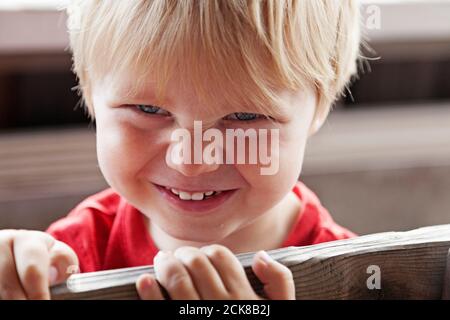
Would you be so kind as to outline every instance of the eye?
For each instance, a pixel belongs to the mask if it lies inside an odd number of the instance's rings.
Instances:
[[[144,113],[149,114],[154,114],[170,116],[170,112],[167,111],[159,107],[151,105],[135,105],[136,108]]]
[[[225,117],[226,120],[231,120],[246,121],[250,121],[258,119],[266,119],[267,117],[263,115],[255,113],[236,112]]]

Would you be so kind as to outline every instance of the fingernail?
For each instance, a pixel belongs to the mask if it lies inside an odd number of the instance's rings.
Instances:
[[[153,285],[153,281],[151,277],[145,277],[144,282],[143,280],[142,286],[144,290],[148,290]]]
[[[67,267],[66,272],[68,274],[75,274],[80,273],[80,269],[78,265],[71,265]]]
[[[259,253],[259,257],[266,263],[270,263],[274,261],[272,257],[269,254],[268,255],[266,251],[260,251]]]
[[[58,269],[56,267],[52,266],[50,266],[49,271],[49,280],[50,284],[55,284],[58,278]]]

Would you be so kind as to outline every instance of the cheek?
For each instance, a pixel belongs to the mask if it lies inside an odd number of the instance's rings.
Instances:
[[[302,168],[307,140],[306,133],[302,134],[295,135],[295,138],[291,137],[280,143],[280,173],[281,177],[285,179],[291,177],[291,182],[293,178],[296,182],[300,175]]]
[[[245,196],[247,203],[252,203],[252,207],[256,210],[266,210],[279,202],[287,193],[291,191],[297,181],[301,171],[303,161],[303,157],[306,143],[306,138],[301,138],[304,136],[295,135],[280,137],[278,164],[278,169],[276,173],[272,175],[262,175],[260,170],[262,166],[252,165],[236,165],[237,169],[250,186]]]
[[[141,172],[145,167],[158,153],[159,148],[157,143],[154,143],[155,132],[134,127],[128,123],[119,121],[116,122],[112,121],[107,122],[107,125],[102,125],[106,122],[97,121],[97,154],[100,168],[105,178],[111,187],[124,195],[129,193],[134,194],[137,190],[125,190],[128,189],[139,189],[137,184]]]

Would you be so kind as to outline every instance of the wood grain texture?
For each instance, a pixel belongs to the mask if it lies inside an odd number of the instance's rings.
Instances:
[[[444,277],[447,261],[447,256],[450,246],[450,225],[440,225],[403,232],[390,232],[375,234],[303,247],[291,247],[274,250],[267,252],[275,259],[289,268],[294,276],[297,299],[442,299]],[[72,275],[66,283],[51,288],[52,299],[138,299],[135,287],[135,280],[143,273],[153,273],[152,266],[140,267]],[[256,292],[262,295],[262,286],[251,270],[250,266],[254,253],[237,254],[238,259],[244,267],[249,280]],[[372,275],[366,271],[370,265],[379,266],[381,273],[381,288],[369,290],[367,286],[367,279]]]
[[[446,261],[446,266],[443,283],[442,298],[444,300],[450,300],[450,249],[447,254]]]

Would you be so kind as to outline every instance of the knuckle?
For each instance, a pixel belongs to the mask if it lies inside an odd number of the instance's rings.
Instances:
[[[222,259],[226,259],[229,254],[229,253],[228,249],[223,246],[217,245],[212,245],[207,249],[208,255],[209,256],[213,258]]]
[[[64,250],[64,248],[59,247],[55,247],[52,249],[52,253],[54,257],[60,259],[69,260],[70,258],[66,250]]]
[[[155,259],[154,264],[154,269],[155,267],[156,274],[160,274],[164,276],[170,275],[174,273],[178,272],[179,268],[178,264],[173,260],[172,259],[168,260],[161,260]]]
[[[76,259],[77,257],[74,251],[70,246],[63,242],[62,241],[54,240],[54,245],[52,246],[52,250],[56,252],[61,253],[68,256],[73,258]]]
[[[280,281],[289,282],[293,282],[293,275],[290,269],[283,265],[282,266],[277,272],[280,280]]]
[[[158,280],[159,281],[166,286],[173,286],[174,281],[177,285],[181,280],[185,280],[181,276],[183,273],[179,265],[173,262],[169,262],[161,266],[157,263],[155,266],[156,276]]]
[[[185,255],[186,251],[192,248],[186,247],[180,247],[178,248],[173,252],[173,256],[177,258],[181,257],[181,256]]]
[[[14,237],[17,233],[17,230],[6,229],[0,231],[0,244],[9,244],[10,242]]]
[[[188,274],[180,272],[175,272],[169,276],[165,284],[168,289],[176,289],[188,287],[190,282],[190,278]]]
[[[226,247],[219,245],[211,245],[207,247],[206,246],[204,250],[210,258],[217,260],[222,260],[228,258],[229,254],[229,249],[226,248]]]
[[[66,270],[64,270],[67,276],[68,276],[72,274],[77,274],[81,272],[80,268],[78,264],[71,264],[67,266]]]
[[[42,279],[42,275],[39,270],[39,267],[37,263],[31,262],[33,263],[31,263],[25,267],[24,274],[24,278],[23,276],[24,281],[28,284],[34,285],[38,284],[41,280]]]
[[[173,254],[174,256],[175,257],[180,258],[191,254],[196,252],[198,249],[194,247],[187,246],[183,246],[176,249]]]
[[[178,259],[187,267],[191,269],[201,268],[207,264],[208,260],[206,256],[205,256],[203,252],[196,248],[192,247],[180,247],[174,252],[174,256]]]
[[[19,230],[15,230],[14,235],[14,239],[19,240],[21,240],[26,237],[30,235],[31,233],[31,231],[29,231],[22,229],[17,229]]]
[[[22,241],[35,244],[36,245],[39,243],[44,243],[50,248],[54,245],[55,239],[50,235],[46,233],[41,231],[29,230],[20,229],[14,231],[14,239],[18,241]]]
[[[37,269],[38,265],[38,261],[43,257],[42,255],[43,253],[41,249],[37,244],[31,242],[26,244],[26,245],[22,247],[22,245],[19,250],[17,251],[21,253],[21,256],[27,257],[27,258],[28,266],[27,264],[25,271],[29,268],[33,269]],[[32,271],[34,270],[29,270]]]
[[[203,255],[199,254],[194,254],[187,259],[186,258],[185,265],[188,267],[192,269],[199,269],[204,267],[207,262],[207,258]]]
[[[52,261],[53,263],[57,263],[63,267],[67,266],[68,267],[74,265],[78,265],[78,259],[71,254],[71,252],[68,252],[65,248],[59,247],[58,248],[54,248],[51,253]]]

